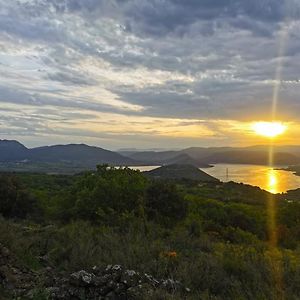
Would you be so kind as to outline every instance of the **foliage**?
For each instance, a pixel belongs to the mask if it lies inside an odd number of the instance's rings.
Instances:
[[[30,195],[15,176],[9,175],[0,175],[0,212],[4,217],[13,218],[25,218],[36,209],[36,202],[34,198]]]
[[[118,169],[103,165],[105,166],[98,166],[97,171],[92,173],[87,173],[79,178],[73,186],[69,197],[71,198],[70,203],[74,208],[74,217],[92,221],[109,221],[114,216],[126,215],[130,212],[137,212],[141,204],[142,206],[142,200],[147,181],[141,174],[139,171],[135,171],[128,168]]]
[[[99,166],[97,171],[80,174],[73,176],[30,174],[20,174],[14,175],[4,174],[0,176],[0,210],[4,218],[0,218],[0,242],[6,246],[18,257],[21,262],[32,269],[38,270],[46,265],[39,257],[47,257],[48,264],[60,271],[70,271],[88,268],[94,265],[121,264],[129,268],[152,274],[159,278],[174,278],[191,288],[191,299],[280,299],[284,293],[285,299],[300,299],[300,206],[298,201],[285,201],[283,195],[278,196],[276,225],[279,243],[276,249],[270,248],[267,235],[268,215],[266,201],[268,194],[256,188],[232,183],[225,184],[217,183],[200,184],[196,182],[172,181],[151,181],[137,171]],[[36,298],[45,297],[42,284],[41,289],[36,291]],[[37,219],[37,211],[42,217]]]
[[[174,223],[174,221],[180,221],[185,217],[187,209],[187,204],[182,194],[178,190],[175,184],[167,182],[161,181],[153,181],[146,191],[145,201],[145,205],[146,213],[149,219],[160,223],[166,225],[170,225]]]

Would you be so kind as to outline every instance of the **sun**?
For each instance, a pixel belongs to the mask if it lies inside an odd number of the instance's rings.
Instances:
[[[273,138],[278,136],[282,134],[286,131],[287,127],[286,124],[285,126],[282,122],[257,122],[253,124],[252,128],[256,134],[270,138]]]

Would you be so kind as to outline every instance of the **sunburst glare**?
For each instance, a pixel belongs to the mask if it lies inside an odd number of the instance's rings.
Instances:
[[[278,136],[284,133],[287,129],[287,125],[286,125],[281,122],[257,122],[252,125],[253,132],[254,131],[256,134],[270,138],[273,138]]]

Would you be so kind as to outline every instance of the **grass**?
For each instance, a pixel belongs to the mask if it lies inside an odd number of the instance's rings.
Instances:
[[[45,254],[49,256],[49,261],[61,271],[71,271],[90,268],[94,265],[104,266],[108,264],[121,264],[127,268],[152,274],[158,278],[173,278],[179,280],[193,291],[189,299],[275,299],[274,282],[272,274],[272,268],[265,248],[229,244],[209,241],[206,236],[196,238],[190,236],[183,230],[172,232],[155,227],[151,228],[151,234],[145,235],[143,231],[138,232],[133,224],[126,231],[121,233],[110,228],[92,226],[85,222],[77,222],[61,227],[51,227],[45,228],[23,224],[16,224],[12,222],[0,220],[0,242],[8,246],[18,257],[21,262],[33,269],[40,269],[37,257]],[[300,275],[299,267],[289,261],[289,266],[286,262],[286,276],[289,281],[291,299],[298,299],[293,296],[299,294],[299,289],[294,281],[298,282]],[[168,257],[161,255],[167,251],[176,251],[176,257]],[[162,298],[158,295],[156,299],[169,299]],[[172,299],[176,299],[175,295]]]

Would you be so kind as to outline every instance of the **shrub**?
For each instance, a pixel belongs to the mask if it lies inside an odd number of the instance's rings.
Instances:
[[[65,211],[71,212],[68,218],[88,220],[94,222],[108,222],[111,224],[117,216],[125,216],[133,212],[138,213],[140,205],[142,205],[144,192],[147,184],[147,179],[138,171],[132,170],[128,168],[116,168],[104,166],[98,166],[97,171],[80,176],[73,186],[68,196],[60,203],[61,207],[60,209],[62,217]]]
[[[0,175],[0,214],[7,218],[26,218],[29,214],[33,214],[37,208],[37,204],[36,200],[32,197],[22,185],[16,177],[12,175]]]
[[[145,202],[145,208],[148,219],[153,220],[167,226],[172,225],[178,221],[182,220],[186,216],[187,210],[187,203],[182,195],[174,184],[162,181],[153,181],[146,191]]]

